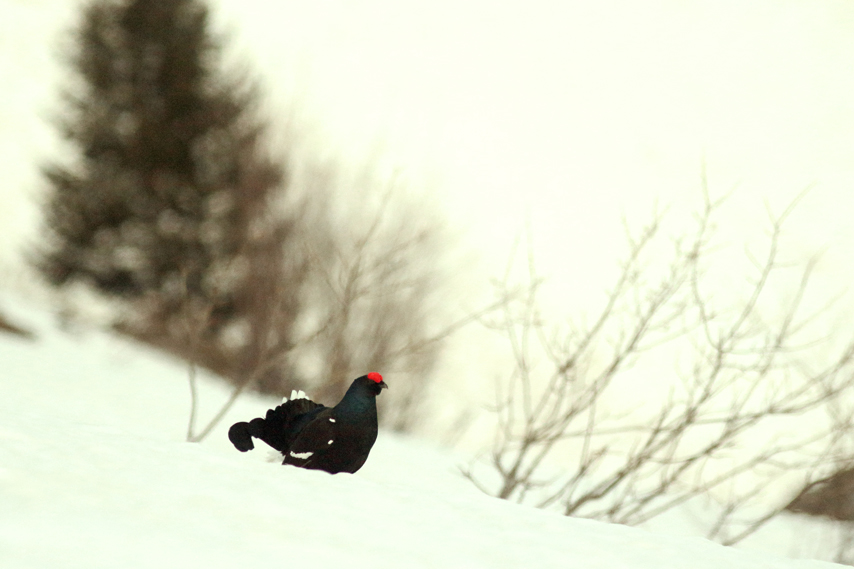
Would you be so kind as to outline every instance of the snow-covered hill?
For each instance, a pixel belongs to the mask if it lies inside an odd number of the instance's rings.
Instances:
[[[15,313],[18,321],[36,329],[39,338],[33,341],[0,334],[0,563],[4,569],[218,567],[409,568],[690,568],[830,568],[829,562],[789,560],[720,546],[708,541],[571,518],[483,496],[456,473],[460,457],[419,442],[382,432],[367,465],[356,475],[330,475],[267,463],[263,448],[243,455],[231,449],[224,432],[233,419],[254,417],[274,401],[245,395],[211,437],[201,444],[183,443],[189,400],[185,369],[176,362],[104,334],[85,330],[59,331],[48,314],[14,305],[8,298],[0,307]],[[207,419],[226,396],[226,389],[209,378],[203,378],[201,420]]]

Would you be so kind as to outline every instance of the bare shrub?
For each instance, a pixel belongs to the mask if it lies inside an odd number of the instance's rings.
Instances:
[[[673,241],[669,261],[663,270],[652,270],[648,252],[667,243],[660,234],[661,214],[634,236],[629,233],[629,253],[601,311],[589,323],[554,329],[544,320],[537,303],[539,281],[531,258],[528,284],[514,288],[507,278],[499,285],[498,296],[504,299],[502,316],[487,323],[507,340],[515,363],[512,373],[499,383],[495,411],[499,426],[484,472],[475,463],[464,471],[484,491],[502,498],[532,501],[541,507],[559,507],[564,514],[633,525],[643,523],[693,498],[732,488],[708,534],[727,545],[741,540],[785,508],[786,501],[754,509],[754,500],[774,481],[793,471],[816,473],[842,435],[829,420],[822,423],[820,415],[850,387],[854,343],[849,343],[822,363],[806,362],[804,348],[822,340],[805,335],[816,314],[801,315],[813,263],[802,266],[793,292],[776,319],[768,317],[762,303],[777,305],[770,282],[790,268],[781,262],[779,249],[782,225],[792,208],[771,219],[766,252],[761,261],[749,256],[755,269],[737,304],[727,307],[706,290],[708,258],[713,248],[713,219],[721,203],[706,198],[692,234]],[[660,373],[662,361],[673,361],[674,382],[644,379],[641,387],[629,370],[646,365]]]
[[[302,363],[303,376],[323,379],[310,385],[322,401],[336,401],[342,397],[353,378],[370,370],[380,371],[392,380],[388,396],[379,402],[381,424],[396,430],[409,430],[419,421],[418,405],[440,355],[443,340],[457,325],[450,322],[450,314],[439,309],[438,295],[444,283],[443,270],[439,263],[441,246],[447,240],[442,226],[424,207],[408,197],[406,183],[397,175],[382,180],[373,168],[366,168],[356,175],[347,175],[342,168],[327,162],[308,174],[313,201],[326,207],[313,207],[302,226],[304,252],[309,272],[302,301],[305,307],[296,341],[295,358]]]
[[[294,388],[312,392],[312,397],[325,403],[341,399],[353,378],[372,370],[380,371],[393,382],[389,395],[379,402],[381,424],[396,431],[411,431],[421,418],[422,399],[429,385],[445,339],[463,326],[475,321],[482,312],[457,317],[440,307],[439,296],[444,282],[440,247],[445,238],[441,223],[406,195],[406,184],[398,178],[383,180],[368,166],[357,176],[345,174],[345,167],[334,161],[315,163],[300,150],[291,154],[305,162],[293,170],[292,187],[298,198],[300,214],[296,222],[297,246],[287,251],[287,261],[301,270],[299,287],[281,286],[270,291],[259,330],[266,331],[266,339],[255,342],[264,349],[241,370],[232,395],[200,435],[205,436],[247,387],[282,396]],[[208,326],[210,307],[203,307],[185,316],[186,332],[198,344]],[[260,384],[275,364],[284,360],[295,371],[272,390]],[[294,325],[289,343],[276,342],[274,335],[278,321]],[[292,299],[301,310],[294,322],[287,310],[276,311],[277,299]],[[192,410],[197,409],[194,369],[190,368]],[[190,432],[194,432],[195,411],[191,411]]]
[[[786,510],[796,513],[801,513],[818,516],[823,516],[842,521],[854,521],[854,469],[847,468],[813,481],[806,485],[790,503],[786,505]]]

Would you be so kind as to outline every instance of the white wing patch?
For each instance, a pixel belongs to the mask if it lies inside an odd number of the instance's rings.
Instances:
[[[330,445],[333,443],[333,440],[330,439],[327,444]]]
[[[315,453],[308,451],[310,452],[296,453],[291,451],[289,454],[291,457],[304,460],[309,458]]]
[[[335,419],[330,417],[329,420],[329,422],[334,423],[337,421]]]

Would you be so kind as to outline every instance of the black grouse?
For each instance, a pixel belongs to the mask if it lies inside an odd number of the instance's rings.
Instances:
[[[245,452],[254,448],[252,437],[260,439],[284,455],[284,463],[308,469],[323,470],[333,474],[341,472],[355,473],[364,464],[378,434],[376,398],[387,385],[379,373],[373,372],[355,379],[342,399],[335,407],[327,407],[309,400],[300,392],[274,409],[268,410],[265,417],[236,423],[229,430],[228,435],[230,440],[239,451]]]

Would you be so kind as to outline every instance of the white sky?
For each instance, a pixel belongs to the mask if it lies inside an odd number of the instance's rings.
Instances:
[[[220,0],[247,53],[260,54],[259,64],[277,97],[297,95],[324,126],[332,144],[366,155],[379,144],[403,166],[438,183],[440,200],[458,219],[473,226],[483,247],[497,238],[497,255],[506,256],[507,241],[522,227],[525,210],[530,210],[537,237],[548,243],[589,235],[586,245],[603,243],[623,213],[641,223],[657,196],[664,203],[682,200],[682,212],[697,202],[701,165],[705,160],[713,193],[721,194],[735,189],[751,215],[764,216],[761,200],[768,197],[778,209],[810,184],[816,187],[800,212],[805,223],[821,225],[800,229],[808,241],[824,244],[846,227],[852,210],[849,188],[854,180],[854,98],[854,6],[847,2],[676,2],[458,2],[404,3],[379,0],[364,2],[280,2],[273,12],[268,2]],[[850,233],[844,246],[854,247]]]
[[[214,0],[216,24],[232,34],[234,53],[254,69],[268,91],[271,108],[296,113],[311,126],[317,151],[357,162],[370,159],[402,170],[465,235],[462,256],[483,269],[473,279],[477,287],[501,271],[514,241],[530,219],[539,269],[552,277],[552,296],[587,303],[606,289],[624,245],[621,217],[636,227],[648,220],[655,204],[670,205],[670,218],[678,229],[700,203],[700,175],[704,162],[713,195],[734,192],[722,217],[723,260],[743,257],[742,243],[760,247],[766,220],[764,199],[778,212],[806,187],[812,187],[787,227],[786,258],[802,262],[817,251],[824,251],[814,284],[818,300],[839,293],[853,277],[854,217],[854,4],[847,1],[792,1],[768,0],[699,2],[695,0],[514,2],[440,0],[436,2]],[[0,262],[11,264],[36,227],[37,161],[56,154],[55,139],[46,121],[56,110],[61,45],[57,32],[70,23],[76,0],[0,0],[0,172],[0,222],[9,236],[0,252]],[[846,297],[836,310],[851,314],[854,300]],[[744,279],[740,264],[729,278]]]
[[[832,244],[842,260],[854,253],[854,234],[848,228],[853,213],[854,139],[854,6],[844,1],[584,1],[536,2],[442,1],[426,3],[314,1],[216,0],[218,23],[233,34],[237,53],[261,74],[273,107],[286,108],[296,99],[324,150],[357,160],[379,155],[429,189],[439,208],[447,211],[457,225],[471,227],[472,247],[498,265],[529,214],[547,271],[559,275],[566,257],[585,268],[598,258],[612,263],[623,240],[618,224],[623,213],[637,225],[646,220],[656,198],[682,216],[698,203],[701,164],[705,161],[713,193],[735,192],[731,222],[743,226],[764,218],[762,199],[769,198],[777,210],[808,185],[815,188],[800,207],[792,228],[804,253]],[[33,159],[52,152],[46,118],[54,111],[60,45],[56,33],[73,15],[74,0],[1,0],[0,11],[0,75],[5,86],[0,102],[0,145],[7,182],[0,187],[6,225],[19,235],[32,225],[34,209],[24,206],[39,183]],[[832,273],[841,263],[827,261]]]
[[[634,228],[648,221],[655,206],[670,206],[668,232],[683,230],[700,202],[703,164],[713,196],[733,193],[721,215],[719,245],[706,289],[713,293],[743,295],[749,268],[743,247],[761,257],[768,220],[764,202],[777,214],[807,187],[811,188],[785,227],[782,259],[802,264],[821,251],[806,308],[815,309],[846,290],[854,275],[854,198],[854,3],[843,1],[577,1],[541,2],[448,1],[413,3],[378,0],[355,2],[266,2],[259,0],[220,0],[219,21],[234,34],[236,53],[254,61],[267,84],[274,107],[297,100],[305,118],[318,128],[319,149],[358,159],[377,155],[403,168],[466,235],[467,261],[482,260],[474,285],[483,288],[487,276],[500,276],[514,241],[530,219],[538,268],[551,279],[544,295],[556,324],[598,303],[615,276],[617,260],[624,250],[623,215]],[[836,304],[831,319],[816,325],[819,334],[849,330],[854,301],[849,293]],[[460,372],[471,360],[469,347],[449,367]],[[786,293],[774,289],[782,306]]]

